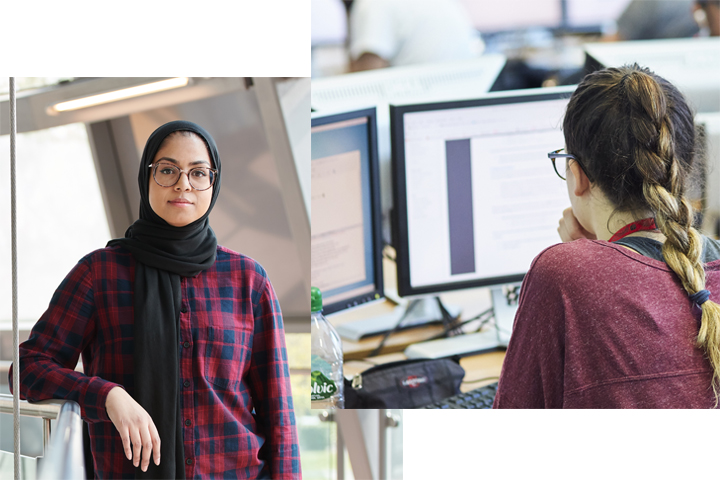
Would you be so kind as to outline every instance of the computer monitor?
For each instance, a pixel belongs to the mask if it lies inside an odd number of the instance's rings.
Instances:
[[[627,7],[631,0],[564,0],[565,6],[565,29],[571,31],[603,32],[613,26]]]
[[[507,284],[522,281],[532,261],[543,249],[559,242],[557,227],[562,211],[570,205],[566,185],[555,173],[546,153],[564,147],[562,120],[567,103],[575,86],[491,93],[481,99],[453,102],[399,106],[391,106],[391,124],[395,215],[393,223],[398,277],[398,293],[402,296],[428,295],[450,290]]]
[[[506,56],[499,54],[486,54],[474,59],[394,67],[314,79],[311,86],[311,106],[320,114],[329,114],[373,107],[377,108],[378,146],[380,162],[381,197],[386,241],[390,242],[390,229],[389,212],[392,206],[390,163],[389,103],[422,103],[476,98],[490,90],[506,63]]]
[[[586,56],[586,68],[590,71],[606,67],[614,67],[636,63],[652,70],[675,85],[684,95],[698,113],[720,111],[720,38],[716,37],[699,38],[651,40],[624,42],[611,42],[589,43],[584,45]]]
[[[562,26],[563,16],[561,0],[505,0],[497,2],[479,2],[475,0],[460,0],[467,11],[474,27],[482,33],[493,33],[526,29],[535,27],[552,28],[558,28]]]
[[[380,230],[380,205],[376,125],[376,112],[374,108],[324,116],[314,116],[311,120],[311,177],[312,181],[311,250],[312,257],[311,282],[323,292],[324,313],[331,313],[379,299],[383,297],[382,244]]]
[[[691,191],[689,196],[696,204],[701,203],[704,207],[702,218],[703,222],[701,226],[703,233],[716,237],[720,236],[720,195],[716,195],[720,190],[720,112],[698,114],[694,120],[700,134],[700,151],[704,161],[701,172],[704,176],[700,182],[694,182],[704,188],[699,203],[698,201],[698,191]]]

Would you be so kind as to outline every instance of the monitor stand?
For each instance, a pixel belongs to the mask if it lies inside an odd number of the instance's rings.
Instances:
[[[496,329],[486,329],[479,332],[462,334],[456,336],[418,343],[408,346],[404,353],[408,359],[423,358],[445,358],[457,356],[461,357],[498,350],[507,347],[512,329],[519,296],[520,284],[513,284],[500,287],[490,288],[496,325]]]
[[[491,288],[491,293],[498,341],[501,345],[507,347],[512,330],[515,316],[517,312],[520,288],[520,283]]]
[[[393,330],[402,318],[402,323],[396,330],[401,330],[431,324],[442,323],[443,317],[436,297],[426,297],[411,300],[404,306],[397,306],[392,313],[340,324],[335,327],[340,336],[349,340],[358,341],[366,337],[385,333]],[[449,312],[451,316],[456,317],[460,314],[461,310],[458,306],[444,304],[445,309]]]
[[[427,358],[430,359],[447,358],[456,356],[460,357],[477,354],[498,350],[501,346],[498,342],[496,332],[492,330],[484,330],[484,331],[473,333],[467,333],[451,337],[416,343],[408,346],[404,351],[405,356],[409,359]]]

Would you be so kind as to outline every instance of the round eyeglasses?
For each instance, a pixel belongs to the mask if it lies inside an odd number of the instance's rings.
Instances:
[[[574,155],[565,153],[560,153],[565,149],[563,148],[548,153],[548,158],[550,158],[552,162],[554,169],[556,173],[562,180],[566,180],[567,163],[567,159],[571,159],[578,163],[578,164],[583,171],[587,176],[587,172],[584,168],[579,160]],[[563,160],[558,164],[555,160],[559,158]]]
[[[148,165],[153,169],[153,178],[158,185],[164,187],[172,187],[178,182],[182,173],[185,173],[192,188],[199,191],[203,191],[212,187],[215,181],[217,170],[207,167],[196,167],[186,171],[181,169],[175,165],[161,161],[160,163]]]

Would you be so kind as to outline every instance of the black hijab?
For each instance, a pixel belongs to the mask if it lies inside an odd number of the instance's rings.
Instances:
[[[139,219],[128,228],[124,238],[111,240],[107,246],[119,245],[129,250],[136,260],[134,294],[134,398],[150,415],[158,430],[161,441],[161,464],[157,467],[151,459],[147,472],[136,469],[136,478],[185,479],[185,468],[180,396],[183,386],[179,385],[179,317],[182,309],[189,308],[182,300],[179,278],[197,275],[215,264],[217,240],[208,219],[220,191],[221,165],[214,139],[201,127],[189,121],[173,121],[158,128],[149,137],[143,152],[138,179],[141,198]],[[191,131],[204,140],[217,175],[213,188],[211,202],[207,212],[199,219],[183,227],[172,227],[152,210],[149,200],[149,182],[153,181],[151,165],[165,137],[176,131]]]

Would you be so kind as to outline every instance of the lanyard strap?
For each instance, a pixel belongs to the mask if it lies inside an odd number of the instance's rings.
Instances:
[[[655,222],[653,218],[648,218],[630,223],[615,233],[609,241],[612,242],[619,240],[633,233],[644,231],[657,230]],[[690,300],[699,306],[700,306],[708,300],[711,294],[711,292],[705,289],[701,289],[694,294],[689,295]],[[700,322],[700,318],[698,318],[698,322]]]
[[[614,242],[623,238],[633,233],[641,231],[648,231],[657,230],[654,218],[648,218],[640,220],[628,224],[619,230],[610,238],[609,242]]]

